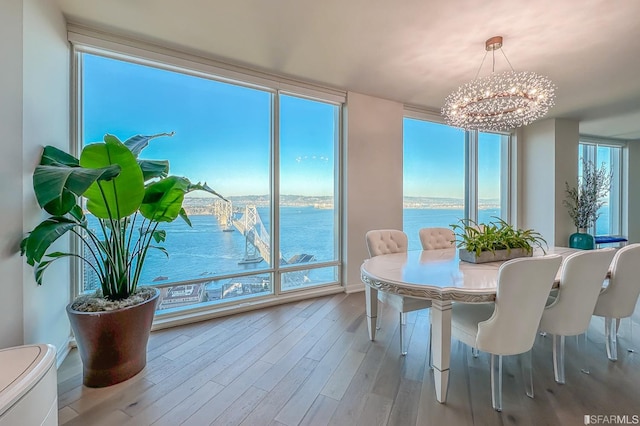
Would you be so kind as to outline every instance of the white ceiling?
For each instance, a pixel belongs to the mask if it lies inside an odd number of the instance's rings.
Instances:
[[[532,71],[549,76],[557,86],[555,107],[550,110],[549,116],[580,120],[580,133],[626,139],[640,139],[640,0],[446,0],[172,0],[56,0],[70,21],[89,25],[233,63],[334,87],[439,110],[447,94],[475,77],[485,52],[484,41],[493,35],[504,36],[503,50],[516,71]],[[496,55],[496,71],[509,69],[501,54]],[[480,75],[491,73],[489,56]]]

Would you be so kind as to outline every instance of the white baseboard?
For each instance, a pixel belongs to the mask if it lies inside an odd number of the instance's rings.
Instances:
[[[57,348],[56,359],[56,368],[60,368],[61,365],[64,361],[68,355],[71,349],[76,346],[75,343],[75,339],[71,336],[69,336],[64,344]]]
[[[346,285],[345,288],[345,292],[348,294],[364,291],[365,287],[364,283],[360,282],[361,283],[355,283]]]

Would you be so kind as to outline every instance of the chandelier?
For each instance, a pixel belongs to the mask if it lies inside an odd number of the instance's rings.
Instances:
[[[491,37],[486,42],[486,51],[475,79],[460,87],[446,98],[442,112],[448,124],[468,130],[502,131],[526,125],[544,116],[554,104],[555,86],[550,79],[532,72],[515,72],[502,48],[502,36]],[[510,71],[495,73],[495,50],[500,50],[510,67]],[[488,51],[492,51],[492,73],[486,77],[478,77]]]

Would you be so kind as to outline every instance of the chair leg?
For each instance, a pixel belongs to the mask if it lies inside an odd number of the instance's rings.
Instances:
[[[633,345],[633,322],[632,318],[629,318],[629,337],[628,339],[630,343],[630,345]],[[635,348],[632,348],[631,346],[627,348],[627,351],[631,353],[635,353],[636,352]]]
[[[555,381],[560,384],[565,384],[564,356],[565,336],[561,335],[557,335],[553,334],[553,353],[554,371]]]
[[[521,366],[523,378],[525,385],[525,389],[526,393],[530,398],[534,397],[533,383],[532,372],[532,349],[520,355],[521,361]]]
[[[502,412],[502,356],[500,355],[491,354],[491,379],[492,401],[492,407],[497,411]]]
[[[429,335],[429,344],[428,363],[429,369],[433,369],[433,364],[432,345],[432,330],[430,326]]]
[[[376,322],[376,330],[380,330],[381,328],[381,320],[383,305],[385,304],[379,303],[378,304],[378,308]]]
[[[610,361],[617,361],[617,349],[616,324],[611,317],[605,317],[605,331],[606,343],[607,355]]]
[[[407,348],[405,347],[405,343],[406,337],[405,335],[406,331],[406,313],[404,313],[400,312],[400,343],[401,355],[404,356],[407,354]]]
[[[590,368],[588,364],[588,357],[586,356],[587,334],[586,330],[585,333],[576,336],[576,340],[578,352],[578,360],[583,366],[580,371],[585,374],[590,374]]]

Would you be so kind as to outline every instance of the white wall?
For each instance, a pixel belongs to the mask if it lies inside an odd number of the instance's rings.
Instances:
[[[555,202],[555,196],[551,188],[555,188],[555,163],[554,142],[555,124],[554,120],[544,120],[529,125],[523,128],[518,139],[520,156],[518,165],[520,190],[519,205],[518,211],[520,215],[518,222],[519,227],[533,229],[542,234],[551,247],[554,243],[554,211],[551,207]]]
[[[22,0],[1,0],[0,5],[0,58],[2,58],[2,73],[0,79],[0,123],[3,151],[0,157],[0,206],[0,275],[1,294],[0,301],[0,348],[8,347],[23,343],[22,285],[22,260],[17,253],[23,229],[22,214],[22,98],[23,65],[22,52],[23,25],[22,12]]]
[[[369,258],[365,243],[365,234],[368,230],[387,228],[402,229],[403,187],[403,145],[402,141],[404,108],[402,104],[351,92],[349,92],[347,99],[345,127],[346,140],[345,155],[345,197],[344,208],[345,243],[344,283],[348,292],[360,290],[364,288],[360,278],[360,267],[364,259]]]
[[[66,151],[70,147],[69,137],[70,61],[65,19],[53,1],[45,0],[24,0],[23,66],[23,137],[22,156],[24,194],[23,201],[24,230],[28,231],[40,222],[43,216],[36,203],[32,187],[32,172],[39,159],[42,145],[54,145]],[[56,345],[60,356],[67,348],[67,341],[71,333],[65,309],[70,297],[70,269],[68,260],[59,260],[45,274],[42,286],[37,286],[33,277],[33,269],[23,262],[24,294],[23,302],[24,312],[24,329],[23,334],[25,343],[50,343]],[[69,237],[57,244],[57,250],[69,251]]]
[[[0,302],[0,348],[29,343],[51,343],[64,351],[69,334],[69,326],[64,308],[69,299],[69,265],[63,261],[45,276],[48,285],[37,287],[33,278],[33,271],[18,254],[19,243],[24,233],[32,228],[41,218],[40,210],[35,203],[32,187],[32,173],[42,145],[51,144],[67,149],[69,145],[69,49],[66,40],[66,26],[62,15],[53,2],[46,0],[3,0],[0,4],[0,55],[3,59],[3,71],[0,80],[0,116],[3,139],[3,153],[0,157],[0,216],[0,272],[3,287]],[[67,241],[60,244],[62,249],[69,247]]]
[[[576,228],[563,202],[566,198],[566,182],[570,185],[575,185],[578,172],[579,126],[579,121],[563,119],[556,119],[555,150],[555,198],[554,202],[555,210],[554,224],[555,228],[555,245],[562,246],[568,246],[569,239],[570,235],[576,232]]]
[[[569,235],[576,231],[563,203],[565,196],[565,182],[574,183],[577,175],[578,149],[579,138],[578,122],[572,120],[548,119],[528,125],[521,130],[518,145],[519,186],[518,225],[524,228],[531,228],[541,233],[546,240],[549,246],[567,246]]]
[[[633,141],[628,143],[625,168],[628,174],[625,186],[626,192],[623,196],[627,201],[627,208],[626,217],[623,218],[623,222],[626,223],[626,234],[630,243],[635,243],[640,242],[640,141]]]

